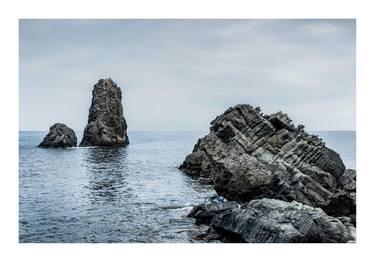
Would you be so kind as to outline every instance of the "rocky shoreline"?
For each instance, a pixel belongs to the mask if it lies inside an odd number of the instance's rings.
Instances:
[[[196,218],[198,223],[205,222],[208,226],[207,239],[223,239],[230,242],[347,242],[355,241],[356,208],[356,171],[345,168],[339,154],[328,148],[318,136],[308,134],[302,125],[295,127],[291,119],[281,112],[269,115],[262,114],[260,109],[247,105],[239,105],[230,108],[211,122],[210,133],[199,140],[179,168],[188,175],[202,178],[213,185],[217,193],[231,201],[226,203],[204,204],[193,209],[189,216]]]
[[[188,175],[201,178],[204,182],[212,184],[220,197],[219,200],[195,206],[188,216],[194,218],[198,224],[207,224],[207,230],[196,237],[208,241],[264,243],[354,242],[356,229],[356,171],[346,168],[339,154],[326,146],[322,139],[305,131],[303,125],[295,126],[289,116],[280,112],[268,115],[262,113],[259,107],[255,108],[249,105],[237,105],[230,108],[211,122],[210,133],[199,140],[179,168]],[[92,99],[88,119],[80,146],[122,147],[128,145],[127,124],[123,114],[121,89],[111,79],[99,79],[92,92]],[[77,146],[77,139],[74,130],[63,124],[57,123],[50,127],[49,132],[39,146],[45,148],[64,148]]]

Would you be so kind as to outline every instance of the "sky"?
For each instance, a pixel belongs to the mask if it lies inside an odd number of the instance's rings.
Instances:
[[[122,88],[124,113],[129,130],[162,131],[207,131],[212,120],[231,106],[238,104],[248,104],[261,107],[263,113],[270,114],[281,110],[289,115],[296,125],[303,124],[309,130],[355,130],[356,87],[356,29],[355,20],[34,20],[22,19],[19,24],[19,63],[20,67],[19,86],[19,130],[45,131],[56,122],[64,123],[76,131],[82,131],[87,123],[93,87],[99,79],[110,77]]]

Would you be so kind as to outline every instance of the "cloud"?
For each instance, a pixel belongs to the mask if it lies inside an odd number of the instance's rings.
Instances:
[[[53,123],[59,121],[69,124],[76,130],[83,130],[87,120],[92,87],[99,78],[112,77],[123,89],[125,114],[131,130],[206,130],[211,120],[230,106],[240,103],[259,105],[267,114],[282,109],[310,129],[355,129],[355,20],[20,20],[20,130],[46,130]]]

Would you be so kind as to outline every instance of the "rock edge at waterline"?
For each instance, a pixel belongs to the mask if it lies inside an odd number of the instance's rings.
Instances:
[[[41,143],[40,142],[39,147],[46,148],[59,148],[76,147],[77,145],[77,138],[75,133],[74,130],[68,127],[64,124],[58,123],[56,123],[50,127],[49,132],[45,137]]]
[[[302,125],[296,127],[288,116],[280,112],[269,115],[262,114],[260,108],[254,108],[249,105],[238,105],[230,108],[212,122],[209,134],[199,140],[195,146],[192,153],[188,155],[180,167],[186,174],[202,178],[212,184],[219,195],[223,196],[242,205],[252,200],[261,198],[282,200],[286,203],[294,201],[304,205],[322,209],[328,216],[337,217],[346,217],[344,221],[356,225],[356,199],[355,170],[347,170],[341,159],[340,155],[326,146],[322,139],[315,135],[308,134]],[[312,239],[299,239],[301,243]],[[319,240],[330,242],[326,237]],[[342,234],[338,230],[337,234]]]
[[[117,147],[129,145],[129,140],[127,134],[127,124],[123,114],[123,109],[121,101],[122,99],[122,93],[120,87],[110,78],[106,79],[100,79],[97,84],[95,84],[92,94],[92,102],[89,110],[88,123],[85,128],[82,140],[80,144],[81,147],[88,146],[100,146]]]

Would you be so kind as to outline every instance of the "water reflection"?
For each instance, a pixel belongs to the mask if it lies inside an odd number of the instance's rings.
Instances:
[[[212,194],[212,189],[206,190],[200,188],[198,182],[180,172],[177,167],[191,149],[197,139],[195,135],[162,133],[136,132],[131,135],[132,144],[125,148],[76,148],[69,150],[45,150],[35,147],[44,137],[44,133],[36,134],[29,139],[21,139],[22,143],[20,151],[20,242],[98,242],[102,243],[113,242],[190,242],[189,232],[195,232],[197,228],[191,219],[186,217],[193,205],[205,202]]]
[[[211,187],[180,172],[177,167],[191,150],[200,135],[196,133],[134,132],[129,134],[132,143],[126,148],[77,148],[66,150],[51,150],[41,149],[36,146],[43,140],[45,133],[27,133],[21,132],[20,137],[19,196],[19,230],[20,242],[62,242],[66,243],[97,242],[103,243],[112,242],[189,242],[201,229],[195,225],[193,220],[186,217],[195,204],[205,203],[216,194]],[[332,135],[332,147],[337,146],[340,155],[345,147],[355,156],[355,134],[352,140],[343,139],[337,140],[337,135]],[[346,162],[352,155],[342,154]]]
[[[117,200],[121,197],[125,187],[126,187],[127,163],[127,152],[126,148],[88,148],[86,153],[85,164],[87,172],[88,183],[87,187],[90,201],[96,204],[99,202],[113,202]]]

